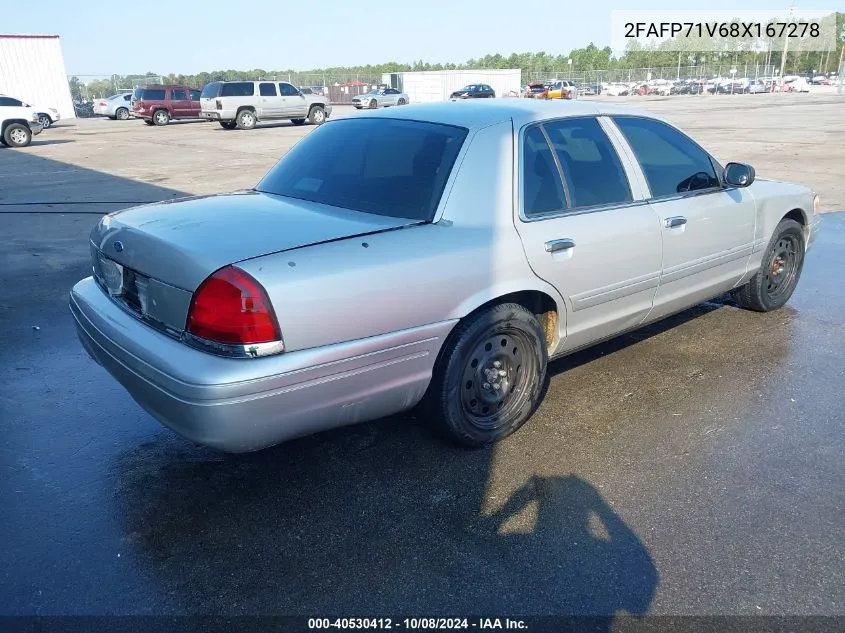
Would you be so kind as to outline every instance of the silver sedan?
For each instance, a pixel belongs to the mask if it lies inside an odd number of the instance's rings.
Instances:
[[[105,215],[92,231],[90,242],[94,274],[73,286],[69,302],[83,347],[153,416],[189,439],[227,451],[251,451],[318,430],[366,421],[428,403],[431,419],[464,445],[483,447],[511,434],[530,418],[541,400],[549,361],[729,292],[743,308],[763,312],[782,308],[798,285],[805,254],[818,232],[818,199],[808,187],[757,178],[751,165],[730,162],[724,166],[679,129],[654,115],[591,102],[493,101],[417,105],[328,122],[301,140],[251,191],[142,206]]]
[[[94,101],[93,111],[95,115],[105,116],[111,119],[126,120],[130,119],[130,112],[132,93],[118,94],[102,99],[98,99]]]
[[[352,101],[353,106],[359,109],[365,108],[374,109],[382,107],[405,105],[409,103],[409,99],[408,95],[396,89],[383,87],[371,90],[364,94],[355,96]]]

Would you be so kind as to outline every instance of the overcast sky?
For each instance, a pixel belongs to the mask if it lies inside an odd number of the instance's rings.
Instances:
[[[291,2],[287,0],[191,0],[165,3],[92,0],[41,0],[22,11],[4,12],[0,29],[4,33],[60,34],[68,74],[99,75],[142,73],[190,73],[220,69],[304,69],[397,61],[461,62],[490,53],[538,51],[560,54],[592,42],[601,47],[610,45],[611,9],[643,9],[680,8],[686,5],[675,1],[632,3],[619,0],[530,0],[325,0]],[[712,9],[769,9],[783,12],[790,0],[709,0],[705,6]],[[834,10],[843,0],[798,1],[800,10]]]

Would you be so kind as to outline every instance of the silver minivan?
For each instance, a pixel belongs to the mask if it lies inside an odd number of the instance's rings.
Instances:
[[[268,81],[227,81],[211,82],[204,87],[200,100],[202,118],[218,121],[224,129],[253,129],[259,121],[267,121],[289,119],[296,125],[302,125],[307,121],[315,125],[323,124],[333,110],[325,96],[313,94],[304,94],[289,82]]]

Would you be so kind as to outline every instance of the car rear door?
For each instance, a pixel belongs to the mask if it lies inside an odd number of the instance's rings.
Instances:
[[[189,103],[189,110],[188,115],[191,117],[200,117],[201,111],[200,99],[201,95],[201,91],[194,89],[188,89]]]
[[[187,90],[182,88],[171,88],[169,92],[171,111],[174,118],[185,118],[189,115],[190,109]]]
[[[641,182],[635,179],[627,154],[616,151],[622,144],[608,136],[601,121],[595,117],[570,117],[527,126],[519,134],[519,211],[516,225],[530,265],[537,275],[557,288],[566,301],[566,338],[559,351],[576,349],[641,324],[651,309],[661,270],[661,232],[657,214],[644,202]]]
[[[283,97],[280,97],[275,83],[271,82],[260,82],[258,85],[259,96],[258,103],[258,116],[262,119],[268,119],[279,118],[282,116],[284,107],[283,101]]]
[[[649,206],[658,215],[663,236],[663,263],[659,289],[656,295],[652,317],[659,318],[715,296],[732,288],[745,273],[753,249],[757,205],[748,189],[724,187],[721,181],[721,168],[711,156],[690,138],[665,122],[639,116],[613,116],[612,121],[630,147],[648,189]]]

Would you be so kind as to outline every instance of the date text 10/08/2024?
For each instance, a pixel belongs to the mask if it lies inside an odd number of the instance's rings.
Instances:
[[[482,630],[525,630],[529,628],[526,622],[522,620],[506,618],[423,618],[308,618],[308,628],[315,630],[346,629],[350,630],[373,629],[430,630],[458,629],[469,630],[473,629]]]
[[[749,37],[764,38],[818,38],[823,36],[819,22],[773,22],[765,24],[760,22],[724,22],[720,23],[684,22],[626,22],[625,27],[625,38],[633,38],[652,37],[663,38],[667,37],[698,38],[708,37],[737,38]]]

